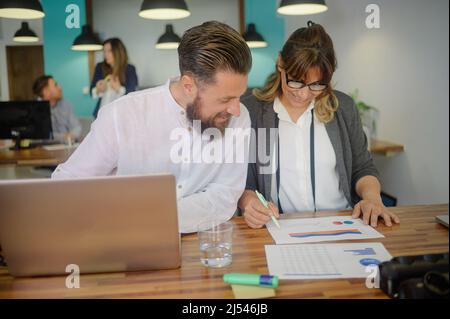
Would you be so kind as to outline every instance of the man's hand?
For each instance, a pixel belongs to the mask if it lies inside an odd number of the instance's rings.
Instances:
[[[243,203],[244,214],[243,215],[246,222],[249,227],[254,228],[260,228],[262,227],[271,220],[271,216],[273,215],[277,218],[279,218],[279,213],[278,209],[274,204],[270,202],[269,205],[270,209],[265,208],[256,195],[253,191],[245,191],[241,199],[241,203]]]
[[[72,145],[72,144],[74,141],[74,136],[70,133],[65,133],[64,136],[64,142],[68,145]]]
[[[379,217],[383,218],[384,222],[386,226],[391,227],[393,222],[399,225],[400,219],[395,214],[388,211],[381,201],[373,200],[367,200],[362,200],[355,205],[352,216],[354,218],[358,218],[362,216],[363,221],[366,225],[370,225],[373,227],[377,227]]]

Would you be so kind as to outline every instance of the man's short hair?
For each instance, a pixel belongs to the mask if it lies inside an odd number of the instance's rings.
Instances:
[[[42,93],[45,87],[47,87],[49,80],[53,78],[51,75],[43,75],[36,79],[33,85],[33,92],[36,97],[41,97],[42,99]]]
[[[188,30],[184,33],[178,48],[179,62],[179,66],[181,75],[191,74],[199,80],[205,83],[214,83],[216,71],[229,71],[245,75],[249,73],[252,63],[252,59],[250,50],[244,39],[236,30],[225,24],[215,21],[209,21]]]

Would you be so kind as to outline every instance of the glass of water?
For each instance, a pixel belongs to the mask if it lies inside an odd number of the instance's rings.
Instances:
[[[232,261],[232,247],[233,225],[231,222],[222,222],[212,221],[210,222],[200,224],[198,230],[198,234],[201,256],[200,258],[203,265],[208,267],[219,268],[230,265]]]

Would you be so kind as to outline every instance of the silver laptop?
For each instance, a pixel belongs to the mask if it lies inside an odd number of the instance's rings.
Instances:
[[[447,227],[448,229],[449,225],[449,215],[447,214],[448,215],[444,215],[436,216],[436,220],[441,224]]]
[[[73,264],[77,265],[81,273],[136,271],[179,268],[181,261],[175,182],[175,177],[168,175],[154,175],[148,176],[108,177],[66,180],[50,180],[46,179],[5,181],[0,181],[0,245],[10,272],[13,276],[36,276],[66,274],[66,267]]]

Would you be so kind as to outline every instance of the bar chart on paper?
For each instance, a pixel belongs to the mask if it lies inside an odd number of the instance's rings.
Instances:
[[[368,266],[377,266],[382,262],[390,260],[392,257],[381,243],[347,243],[345,244],[309,244],[287,245],[266,245],[265,248],[267,261],[270,274],[279,276],[280,279],[322,279],[345,278],[366,278],[368,274]]]
[[[385,237],[370,226],[366,225],[359,219],[353,219],[349,216],[334,216],[332,217],[293,219],[279,219],[280,228],[275,227],[272,222],[266,225],[271,235],[277,244],[309,243],[329,241],[348,240],[356,240],[376,238],[380,238]]]

